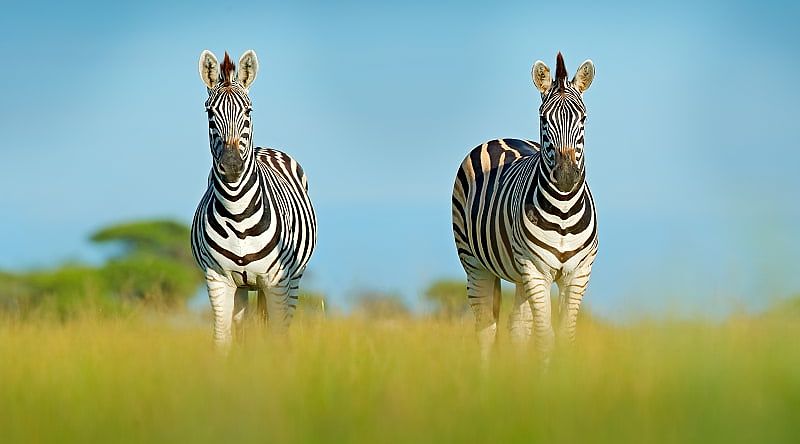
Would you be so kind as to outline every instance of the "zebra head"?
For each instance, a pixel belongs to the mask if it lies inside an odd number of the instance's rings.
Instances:
[[[595,74],[594,66],[591,60],[587,60],[581,64],[572,80],[568,80],[563,57],[559,51],[557,56],[556,77],[554,81],[551,77],[550,70],[544,62],[537,60],[532,69],[532,76],[535,85],[542,95],[542,104],[539,111],[542,153],[545,169],[553,183],[563,192],[571,191],[580,180],[584,173],[584,126],[587,112],[581,95],[590,87]]]
[[[250,114],[253,108],[248,93],[248,89],[255,79],[258,67],[258,62],[254,51],[248,50],[240,57],[238,70],[226,52],[221,66],[212,51],[204,50],[201,54],[199,62],[200,76],[207,88],[209,96],[205,104],[208,117],[210,145],[214,162],[214,174],[230,184],[240,180],[247,165],[252,162],[252,127]]]

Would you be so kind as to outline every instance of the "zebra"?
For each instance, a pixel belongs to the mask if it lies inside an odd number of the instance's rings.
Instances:
[[[582,96],[591,84],[595,74],[593,62],[589,59],[581,64],[572,80],[568,80],[563,56],[558,52],[555,81],[544,61],[536,61],[532,69],[533,82],[541,94],[542,103],[539,109],[541,142],[513,139],[500,139],[489,141],[473,149],[462,162],[456,176],[452,198],[453,229],[458,256],[467,276],[467,296],[474,315],[482,357],[486,362],[495,339],[500,305],[500,278],[517,285],[509,322],[510,336],[515,343],[526,343],[532,332],[543,363],[548,363],[556,338],[551,319],[550,287],[555,282],[559,288],[559,337],[574,342],[577,316],[596,255],[598,243],[595,205],[585,177],[584,152],[584,127],[587,114]]]
[[[206,191],[195,212],[191,233],[191,245],[194,258],[204,273],[214,318],[214,342],[226,349],[230,343],[232,322],[240,329],[247,305],[248,290],[258,290],[258,313],[263,324],[268,321],[271,331],[284,331],[288,328],[297,302],[299,282],[315,247],[317,226],[315,213],[308,195],[307,178],[299,163],[287,154],[276,149],[253,147],[252,106],[248,93],[259,69],[255,51],[247,50],[238,61],[239,70],[226,52],[221,66],[212,51],[204,50],[199,59],[199,72],[209,94],[205,104],[208,120],[210,145],[213,161]]]

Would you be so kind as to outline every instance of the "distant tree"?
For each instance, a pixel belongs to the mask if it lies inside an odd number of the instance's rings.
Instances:
[[[138,255],[129,257],[111,260],[103,267],[98,270],[99,275],[103,278],[108,289],[118,298],[148,302],[168,307],[180,306],[194,294],[201,283],[200,275],[195,267],[190,267],[183,263],[152,255]]]
[[[407,306],[400,297],[394,294],[389,294],[376,291],[365,291],[360,293],[356,297],[356,305],[353,313],[358,316],[362,316],[373,319],[392,319],[409,317],[411,313]]]
[[[114,225],[100,229],[91,236],[91,240],[96,243],[117,243],[123,245],[123,253],[119,256],[111,259],[98,271],[112,291],[121,298],[145,301],[167,307],[180,306],[195,293],[197,288],[202,282],[202,277],[192,257],[190,243],[190,228],[184,224],[169,220],[151,220],[123,223]]]
[[[170,220],[148,220],[115,224],[101,229],[92,234],[90,240],[98,244],[107,243],[118,243],[124,247],[123,255],[128,256],[146,254],[174,260],[189,266],[196,266],[190,248],[190,228],[185,224]]]
[[[202,277],[192,259],[189,240],[190,231],[186,225],[171,221],[154,220],[119,224],[103,228],[91,236],[92,241],[99,243],[119,243],[123,246],[122,253],[98,267],[72,263],[67,263],[55,269],[39,270],[17,273],[5,272],[0,274],[3,284],[0,288],[0,310],[23,315],[38,311],[51,312],[65,318],[85,308],[98,309],[107,313],[117,312],[128,304],[144,302],[164,307],[182,306],[202,282]]]
[[[448,319],[458,318],[464,315],[468,312],[468,306],[465,281],[448,279],[440,279],[430,284],[423,294],[425,300],[433,305],[434,309],[434,314],[438,317]]]

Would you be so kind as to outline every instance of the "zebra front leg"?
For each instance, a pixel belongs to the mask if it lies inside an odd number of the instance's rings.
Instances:
[[[237,341],[241,342],[244,338],[244,321],[247,314],[247,309],[249,302],[249,290],[246,288],[237,288],[235,294],[233,316],[234,330]]]
[[[588,284],[590,272],[582,272],[559,284],[560,293],[559,308],[559,341],[574,342],[576,332],[577,318],[582,300]]]
[[[228,351],[231,340],[231,325],[233,320],[234,302],[236,290],[236,286],[226,278],[213,274],[209,274],[206,279],[207,287],[214,318],[214,341],[218,348]]]
[[[474,314],[476,322],[476,329],[483,362],[488,362],[490,352],[495,341],[500,303],[500,282],[498,278],[488,272],[482,273],[468,273],[467,292],[468,300]]]
[[[526,273],[523,278],[525,291],[529,299],[529,303],[533,313],[533,332],[535,339],[535,344],[540,356],[543,365],[546,368],[549,362],[554,346],[555,340],[555,336],[552,324],[550,293],[550,287],[553,282],[534,269]]]
[[[274,285],[268,285],[259,279],[259,298],[264,301],[265,313],[267,321],[270,331],[277,333],[283,333],[287,331],[292,319],[295,306],[291,302],[290,280],[282,281]]]
[[[509,318],[509,329],[512,342],[519,344],[527,343],[530,337],[533,323],[533,317],[531,305],[523,284],[517,283],[516,287],[514,303]]]

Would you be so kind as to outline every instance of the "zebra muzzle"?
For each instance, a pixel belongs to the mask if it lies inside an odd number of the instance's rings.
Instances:
[[[565,147],[557,150],[558,154],[556,158],[556,165],[553,171],[553,176],[560,191],[565,192],[572,190],[580,177],[580,169],[577,162],[575,148],[573,147]]]
[[[230,182],[237,181],[244,169],[244,159],[241,157],[238,144],[231,145],[225,144],[222,154],[218,162],[221,171],[226,180]]]

